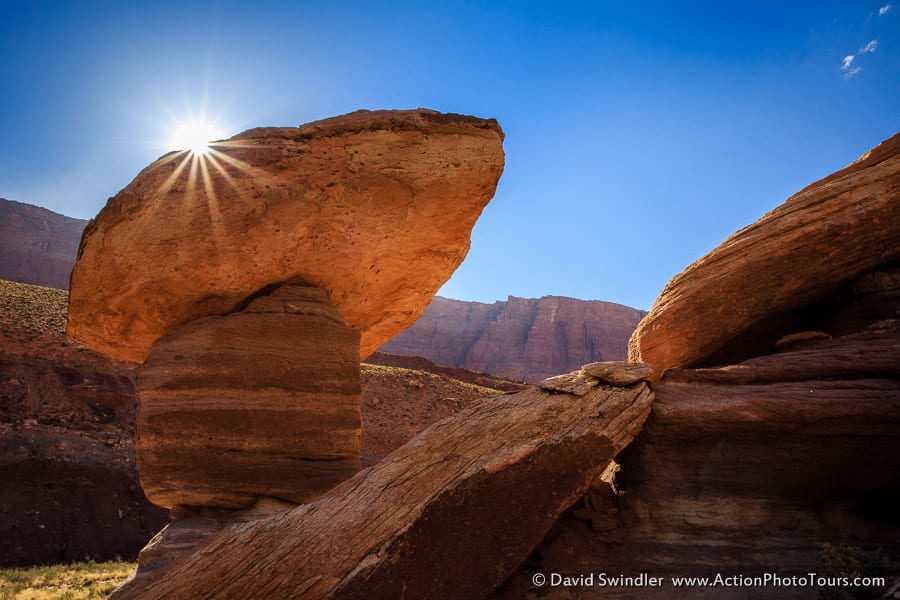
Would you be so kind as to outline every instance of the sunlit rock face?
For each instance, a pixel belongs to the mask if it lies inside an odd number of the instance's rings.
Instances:
[[[503,167],[502,133],[496,121],[417,110],[358,112],[294,128],[257,128],[211,146],[207,153],[172,153],[150,166],[114,198],[86,228],[71,282],[68,334],[112,356],[144,362],[138,380],[137,465],[143,487],[152,501],[166,507],[242,509],[262,498],[298,503],[309,501],[360,469],[360,358],[415,320],[466,255],[471,229],[495,189]]]
[[[423,110],[406,111],[362,111],[293,128],[258,128],[213,145],[206,157],[172,152],[151,165],[110,201],[86,229],[72,276],[68,334],[115,358],[143,361],[153,342],[173,328],[203,316],[228,314],[263,287],[296,278],[326,291],[332,305],[360,335],[362,357],[412,323],[467,254],[471,228],[494,192],[503,167],[502,132],[496,121]]]
[[[853,164],[805,188],[753,224],[737,232],[669,282],[635,332],[629,343],[629,358],[650,363],[658,377],[668,367],[704,366],[732,363],[767,352],[781,336],[810,328],[807,308],[868,271],[900,260],[900,133],[876,146]]]

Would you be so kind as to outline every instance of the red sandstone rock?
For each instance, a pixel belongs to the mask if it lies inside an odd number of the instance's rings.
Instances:
[[[256,298],[242,311],[227,316],[199,319],[177,328],[156,342],[141,369],[138,386],[141,407],[137,422],[138,469],[145,492],[154,503],[169,508],[181,505],[236,509],[253,505],[260,495],[298,503],[309,501],[360,469],[360,421],[359,334],[344,323],[320,289],[301,286],[281,286],[270,295]]]
[[[204,540],[188,534],[188,540],[174,542],[186,550],[180,558],[156,549],[164,564],[144,563],[135,578],[115,592],[112,598],[327,598],[484,598],[525,558],[559,513],[586,491],[591,481],[643,426],[653,396],[645,384],[631,388],[597,389],[581,397],[543,392],[534,387],[517,394],[482,400],[431,427],[377,465],[354,476],[313,503],[251,523],[228,526]]]
[[[629,359],[650,363],[658,377],[668,367],[727,364],[765,353],[781,336],[800,330],[805,309],[863,273],[900,259],[900,133],[873,149],[853,164],[807,187],[750,226],[743,228],[670,281],[629,341]]]
[[[179,325],[209,315],[223,315],[237,310],[245,299],[272,284],[296,279],[326,290],[333,306],[361,335],[362,357],[413,322],[467,254],[471,228],[493,194],[503,168],[502,133],[496,121],[418,110],[412,111],[362,111],[293,128],[258,128],[217,144],[207,161],[194,161],[185,153],[170,153],[151,165],[113,199],[87,227],[72,276],[68,332],[73,337],[113,357],[142,361],[155,340]]]
[[[836,339],[809,340],[804,346],[719,368],[671,369],[654,385],[655,403],[644,429],[616,460],[622,465],[615,482],[622,494],[591,493],[574,512],[560,519],[542,543],[537,561],[516,573],[497,598],[520,599],[533,590],[531,578],[534,571],[567,575],[602,572],[635,576],[645,571],[659,577],[729,573],[750,576],[770,572],[789,574],[815,572],[822,542],[882,549],[889,556],[900,556],[900,525],[897,521],[896,500],[900,492],[900,320]],[[639,590],[641,598],[708,598],[710,589],[698,587],[676,590],[667,582],[663,587]],[[752,588],[753,598],[808,598],[809,588]],[[579,590],[583,598],[634,599],[635,588],[592,588]],[[717,592],[713,597],[746,598],[747,588],[730,595]]]
[[[66,217],[42,208],[0,198],[0,279],[62,289],[67,289],[80,238],[87,221]]]
[[[600,301],[585,301],[562,297],[548,296],[538,299],[526,299],[511,297],[506,301],[487,304],[435,297],[417,322],[381,347],[383,351],[398,354],[422,356],[438,364],[490,373],[518,380],[536,383],[545,378],[572,371],[589,362],[626,359],[627,341],[644,312],[624,306]]]

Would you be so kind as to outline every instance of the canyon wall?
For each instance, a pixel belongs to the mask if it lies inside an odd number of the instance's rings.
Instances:
[[[461,301],[435,297],[417,322],[381,347],[381,351],[395,354],[421,356],[441,365],[494,374],[520,381],[537,382],[549,376],[571,371],[586,363],[624,359],[627,354],[627,340],[645,312],[621,305],[599,301],[586,301],[554,296],[547,296],[539,299],[510,298],[491,304]]]
[[[69,280],[82,232],[87,224],[85,220],[69,218],[46,209],[0,198],[0,279],[68,290]]]

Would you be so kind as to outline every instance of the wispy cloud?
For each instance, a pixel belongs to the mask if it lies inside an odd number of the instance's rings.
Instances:
[[[862,67],[855,63],[856,59],[866,54],[874,53],[877,49],[879,44],[878,40],[871,40],[864,46],[859,48],[857,53],[845,56],[842,60],[840,68],[844,73],[844,79],[847,80],[861,72]]]
[[[872,40],[859,50],[858,54],[873,53],[877,50],[878,44],[878,40]]]
[[[882,16],[886,14],[892,10],[892,5],[890,4],[886,4],[880,8],[878,12],[879,16]]]

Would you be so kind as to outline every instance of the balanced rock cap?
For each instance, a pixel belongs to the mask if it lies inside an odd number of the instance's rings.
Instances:
[[[300,282],[320,287],[347,323],[360,332],[362,358],[413,322],[466,256],[472,227],[493,194],[504,166],[503,135],[497,121],[420,109],[403,111],[361,111],[296,127],[253,129],[213,145],[205,157],[179,151],[161,157],[112,199],[85,230],[71,278],[68,335],[115,358],[142,362],[157,339],[177,326],[208,315],[223,315],[241,309],[252,296],[285,282]]]

